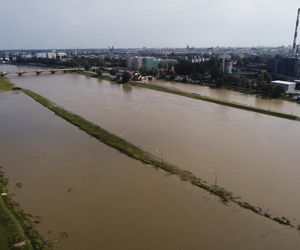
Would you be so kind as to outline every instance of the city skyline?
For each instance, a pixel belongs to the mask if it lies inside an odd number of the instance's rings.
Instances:
[[[168,0],[163,2],[153,0],[150,5],[147,1],[128,0],[122,1],[114,0],[109,2],[90,0],[85,1],[81,0],[45,1],[29,0],[25,2],[17,0],[1,0],[2,13],[0,17],[0,26],[2,33],[0,44],[0,49],[27,49],[76,48],[105,48],[112,45],[116,48],[134,48],[184,47],[188,45],[198,47],[244,47],[292,45],[297,10],[300,6],[297,0],[293,0],[283,4],[280,0],[226,1],[216,0],[212,1],[204,0],[199,1],[193,0]]]

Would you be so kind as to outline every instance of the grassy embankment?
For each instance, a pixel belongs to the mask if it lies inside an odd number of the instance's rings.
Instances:
[[[6,79],[2,77],[0,77],[0,91],[8,91],[12,90],[13,86],[13,84],[12,84]]]
[[[20,244],[19,249],[29,250],[38,249],[49,249],[50,245],[46,243],[35,229],[32,223],[18,206],[7,193],[7,180],[4,176],[4,172],[0,168],[0,194],[6,194],[4,195],[0,195],[0,250],[18,249],[14,244]]]
[[[296,120],[300,119],[300,117],[294,115],[263,109],[234,102],[227,101],[213,98],[207,96],[203,96],[199,94],[186,92],[171,88],[159,85],[152,84],[139,82],[130,82],[131,85],[145,88],[159,91],[186,97],[218,104],[230,107],[249,111],[260,113],[277,117],[292,120]]]
[[[83,118],[60,107],[43,97],[32,91],[24,89],[24,93],[55,113],[57,115],[76,126],[90,135],[107,145],[114,148],[132,158],[140,161],[145,164],[149,164],[153,166],[157,169],[163,170],[169,174],[178,176],[183,181],[188,181],[193,185],[205,190],[219,197],[222,202],[232,202],[243,208],[250,210],[255,213],[284,225],[295,227],[289,220],[284,217],[276,217],[261,209],[241,200],[240,198],[236,197],[230,192],[221,187],[207,184],[206,182],[192,174],[191,172],[184,170],[165,161],[163,161],[139,148],[123,139],[109,132],[97,125]]]

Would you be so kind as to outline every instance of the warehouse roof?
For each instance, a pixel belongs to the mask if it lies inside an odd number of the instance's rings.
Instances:
[[[293,82],[289,82],[287,81],[275,80],[277,81],[272,81],[273,84],[277,84],[288,85],[294,85],[297,83]]]

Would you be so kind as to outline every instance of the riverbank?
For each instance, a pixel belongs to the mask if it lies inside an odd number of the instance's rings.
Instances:
[[[6,78],[0,77],[0,91],[8,91],[12,90],[13,86],[14,85],[10,83]]]
[[[196,93],[192,93],[181,91],[177,89],[162,86],[148,83],[138,82],[134,82],[133,81],[129,82],[131,85],[145,88],[163,92],[171,94],[173,94],[190,98],[209,102],[226,106],[234,108],[241,109],[258,113],[260,113],[277,117],[292,120],[300,120],[300,117],[297,116],[284,113],[268,110],[246,105],[239,103],[223,100],[210,97],[201,95]]]
[[[8,181],[4,178],[4,173],[0,168],[0,234],[0,250],[18,249],[17,248],[26,250],[43,249],[43,250],[50,249],[50,243],[46,243],[40,235],[34,228],[33,224],[14,201],[8,193],[6,185]]]
[[[289,220],[284,217],[280,217],[272,215],[270,213],[252,205],[236,197],[230,192],[221,187],[214,185],[210,185],[205,182],[201,178],[197,177],[190,172],[162,160],[146,152],[127,141],[117,136],[87,120],[82,117],[68,111],[63,108],[56,105],[47,99],[32,91],[24,89],[24,93],[26,94],[62,118],[71,123],[108,146],[112,147],[132,158],[140,161],[145,164],[151,165],[166,172],[171,175],[175,175],[183,181],[188,181],[193,185],[205,190],[219,197],[223,203],[230,202],[241,207],[279,223],[287,226],[294,227]]]

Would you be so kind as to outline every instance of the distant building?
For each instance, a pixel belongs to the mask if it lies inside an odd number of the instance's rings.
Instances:
[[[47,53],[45,52],[37,52],[39,53],[35,53],[35,57],[38,58],[47,58]]]
[[[300,59],[296,58],[292,58],[274,57],[276,58],[269,59],[267,63],[267,68],[268,72],[279,75],[284,75],[294,77],[300,77]]]
[[[19,56],[23,59],[31,59],[32,58],[32,54],[30,53],[26,54],[22,54]]]
[[[142,77],[139,73],[135,72],[132,76],[132,80],[135,81],[141,81],[142,79]]]
[[[228,74],[232,74],[233,68],[233,63],[231,59],[231,56],[227,55],[223,55],[222,70],[224,73]]]
[[[276,80],[278,81],[273,81],[271,82],[272,84],[281,86],[287,94],[292,93],[294,93],[296,88],[296,82],[292,82],[284,81]]]
[[[161,59],[160,62],[160,67],[163,68],[168,68],[170,66],[175,66],[173,65],[177,64],[177,60],[173,59]]]
[[[64,52],[58,52],[57,55],[58,58],[61,59],[68,57],[66,56],[68,55]]]
[[[134,56],[136,57],[131,57],[127,59],[127,67],[132,70],[138,70],[142,68],[143,64],[143,59],[142,57]]]
[[[233,62],[231,61],[226,61],[225,64],[224,73],[231,74],[232,74],[233,68]]]
[[[160,60],[154,57],[145,57],[143,61],[143,64],[146,70],[158,69],[160,64]]]
[[[50,59],[56,59],[56,53],[52,52],[48,52],[47,54],[47,58]]]

